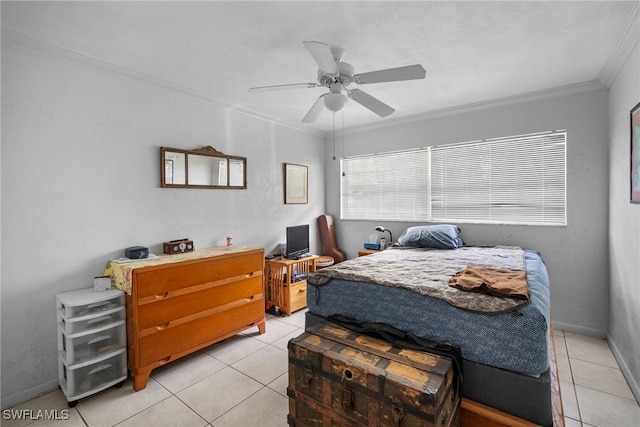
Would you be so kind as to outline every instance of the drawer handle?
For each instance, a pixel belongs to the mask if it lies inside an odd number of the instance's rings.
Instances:
[[[167,297],[168,297],[169,293],[170,292],[166,292],[162,294],[157,294],[155,295],[156,299],[163,299]]]
[[[170,323],[171,322],[169,322],[165,323],[166,324],[156,326],[156,329],[159,331],[161,331],[169,327]]]
[[[90,345],[95,344],[101,341],[104,341],[112,338],[111,337],[110,335],[100,335],[102,336],[98,336],[92,339],[87,343]]]
[[[167,363],[171,360],[171,356],[169,356],[165,358],[158,361],[159,364],[162,365]]]
[[[301,293],[305,292],[306,291],[306,287],[304,288],[300,288],[298,292]]]
[[[249,302],[253,300],[254,298],[253,294],[252,296],[246,298],[246,301]]]
[[[109,316],[102,316],[104,317],[100,317],[93,319],[92,319],[87,322],[88,326],[94,326],[98,325],[102,323],[106,323],[112,320],[113,319]]]
[[[253,277],[254,273],[255,272],[249,272],[251,273],[247,273],[246,276],[248,278],[249,278]]]

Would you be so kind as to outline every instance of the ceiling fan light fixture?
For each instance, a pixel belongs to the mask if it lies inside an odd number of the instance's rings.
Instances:
[[[347,96],[341,93],[330,93],[323,97],[326,108],[334,113],[343,110],[346,104],[347,100]]]

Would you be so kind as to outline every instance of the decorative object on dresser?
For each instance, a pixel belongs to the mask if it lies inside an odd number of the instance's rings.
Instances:
[[[125,249],[125,256],[130,259],[141,259],[148,258],[149,256],[149,250],[147,247],[139,246],[132,246],[134,247],[129,247]]]
[[[248,160],[244,157],[226,155],[209,146],[193,150],[188,150],[176,148],[162,147],[160,152],[161,176],[161,188],[197,188],[220,189],[247,189],[247,171],[246,164]]]
[[[306,277],[311,273],[316,271],[316,263],[319,258],[316,254],[296,260],[292,260],[284,258],[267,260],[265,267],[265,278],[267,297],[267,303],[278,308],[282,312],[288,315],[307,306],[307,284]]]
[[[96,292],[93,287],[81,290],[61,293],[56,296],[58,349],[59,383],[70,407],[74,407],[78,400],[115,385],[120,387],[127,377],[126,354],[126,339],[124,293],[119,290],[111,290]]]
[[[289,399],[289,425],[386,426],[458,426],[460,400],[458,377],[451,359],[422,351],[395,346],[391,343],[343,328],[333,323],[321,322],[309,328],[300,336],[289,341],[289,385],[287,392]]]
[[[137,391],[146,387],[151,370],[255,326],[262,335],[265,331],[265,321],[263,287],[264,250],[242,246],[203,249],[192,252],[127,263],[108,262],[105,273],[115,275],[115,285],[126,291],[128,358],[128,364],[133,380],[133,388]]]
[[[175,254],[180,253],[191,252],[195,250],[194,244],[192,240],[184,238],[186,239],[178,239],[163,243],[163,252],[166,254]]]

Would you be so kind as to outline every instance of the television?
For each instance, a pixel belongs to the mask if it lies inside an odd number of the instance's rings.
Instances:
[[[308,255],[309,253],[309,223],[304,225],[292,226],[286,228],[286,242],[285,257],[289,259],[298,259]]]

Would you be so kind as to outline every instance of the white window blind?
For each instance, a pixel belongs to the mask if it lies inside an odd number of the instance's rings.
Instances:
[[[513,224],[566,225],[566,131],[559,131],[466,143],[440,146],[407,152],[379,154],[368,156],[342,159],[341,219],[357,219],[399,221],[467,222]]]
[[[428,150],[417,150],[407,152],[389,153],[341,160],[342,177],[341,192],[341,219],[420,221],[427,221],[429,213],[428,185],[429,181],[428,168]]]

